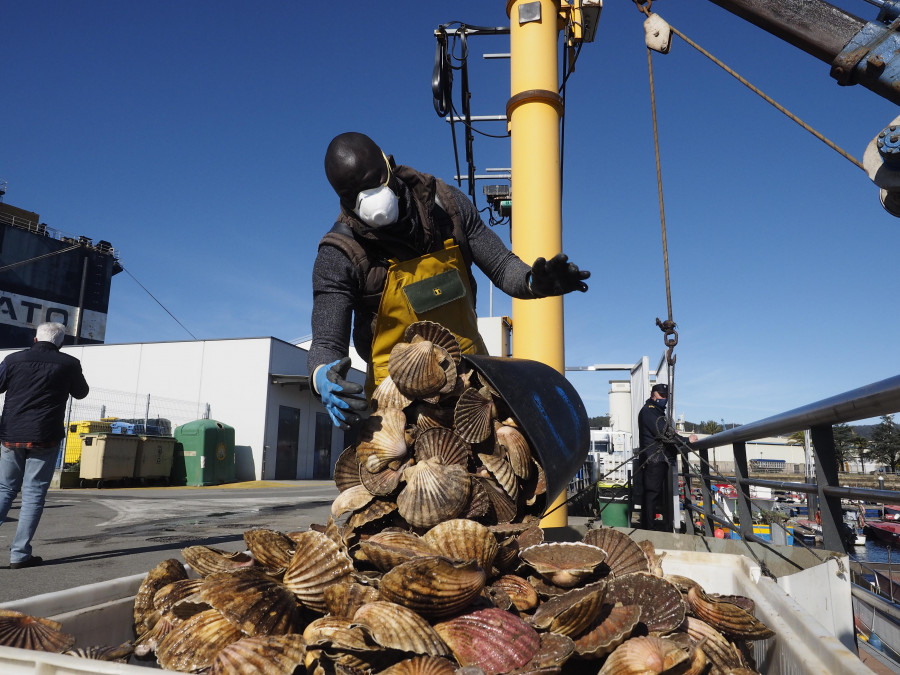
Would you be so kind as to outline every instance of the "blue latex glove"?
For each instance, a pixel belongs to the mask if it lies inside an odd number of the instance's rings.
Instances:
[[[346,430],[362,421],[359,413],[367,409],[367,404],[365,400],[350,397],[363,391],[363,385],[349,382],[344,379],[351,365],[351,361],[349,357],[344,358],[318,368],[315,374],[315,385],[325,407],[335,426]]]
[[[577,290],[585,293],[589,287],[583,281],[591,276],[589,271],[581,270],[574,264],[569,262],[565,254],[560,253],[548,261],[542,257],[536,259],[529,274],[529,286],[536,297],[559,296]]]

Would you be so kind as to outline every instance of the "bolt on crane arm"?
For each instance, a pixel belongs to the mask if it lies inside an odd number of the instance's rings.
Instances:
[[[894,0],[868,0],[881,7],[877,22],[868,22],[822,0],[708,0],[715,4],[830,65],[832,77],[841,85],[859,84],[893,103],[900,103],[900,18],[900,4]]]

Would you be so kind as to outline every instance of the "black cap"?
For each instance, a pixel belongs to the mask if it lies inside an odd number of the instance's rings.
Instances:
[[[663,397],[667,399],[669,392],[668,385],[664,383],[660,383],[662,384],[657,384],[652,387],[651,392],[657,393]]]

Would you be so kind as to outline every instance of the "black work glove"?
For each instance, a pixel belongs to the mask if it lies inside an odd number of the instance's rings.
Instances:
[[[575,290],[586,292],[589,287],[582,281],[590,277],[590,271],[580,270],[574,263],[569,263],[566,255],[561,253],[548,260],[542,257],[536,259],[529,274],[529,287],[534,295],[538,297],[559,296]]]
[[[363,392],[363,385],[349,382],[344,379],[351,365],[351,361],[349,357],[344,358],[321,367],[315,372],[315,385],[321,399],[335,426],[347,430],[361,421],[359,413],[367,409],[368,405],[365,400],[352,396]]]

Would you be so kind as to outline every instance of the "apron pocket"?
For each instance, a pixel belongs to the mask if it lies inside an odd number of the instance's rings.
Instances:
[[[421,314],[435,309],[466,296],[465,286],[457,270],[451,270],[435,276],[404,286],[402,290],[406,297],[411,307],[416,314]]]

